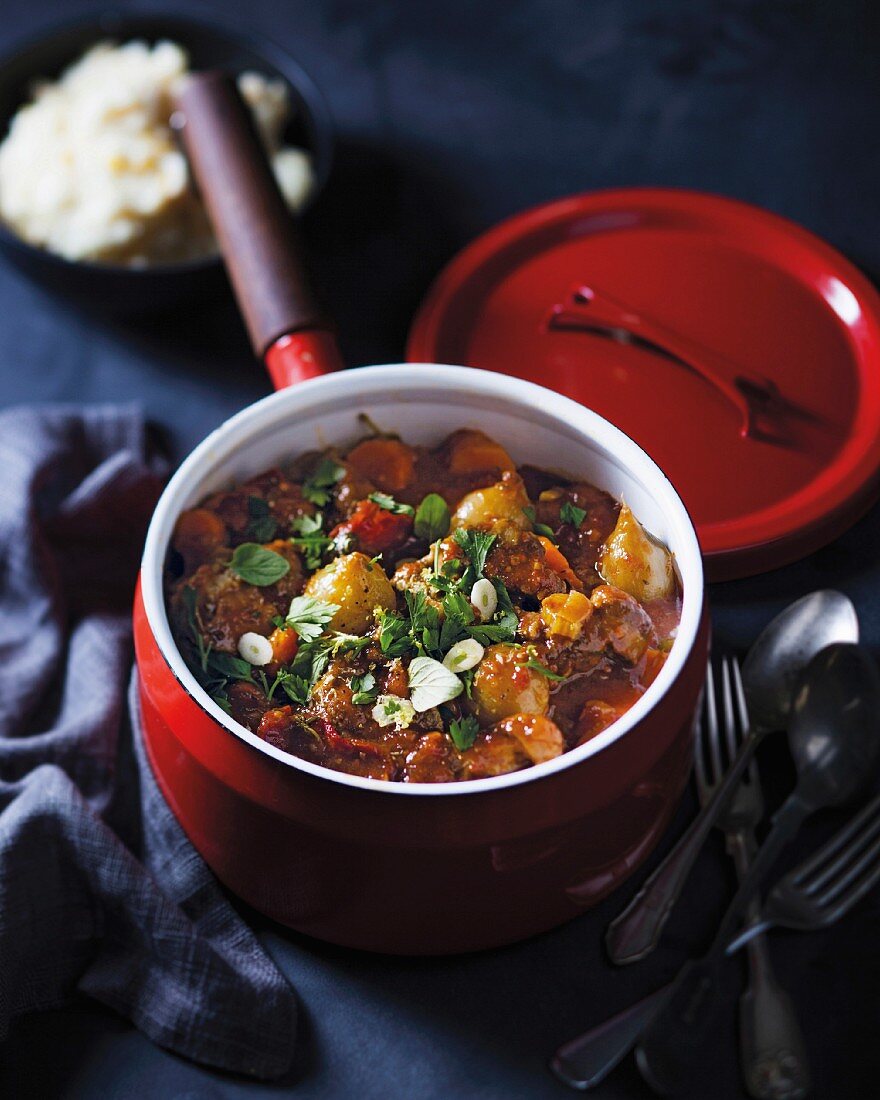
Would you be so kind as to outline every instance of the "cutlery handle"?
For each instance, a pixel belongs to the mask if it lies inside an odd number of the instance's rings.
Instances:
[[[282,197],[251,118],[231,78],[220,72],[203,72],[188,77],[177,98],[174,122],[216,235],[256,356],[265,357],[276,388],[343,366],[329,325],[315,302],[306,275],[294,220]]]
[[[790,997],[779,987],[768,968],[761,978],[752,981],[740,1000],[740,1033],[742,1066],[748,1093],[757,1100],[799,1100],[807,1095],[810,1085],[809,1069],[802,1035]],[[749,947],[766,954],[766,943],[761,935],[752,940]]]
[[[738,785],[762,737],[758,732],[751,732],[743,741],[732,765],[710,801],[706,804],[665,860],[654,871],[631,902],[608,927],[605,940],[609,958],[619,966],[643,959],[656,947],[665,924],[681,892],[697,856],[724,807]]]
[[[810,1082],[808,1064],[803,1036],[790,998],[777,983],[772,970],[767,939],[763,933],[757,933],[748,944],[749,983],[741,997],[739,1007],[741,1060],[747,1091],[756,1100],[798,1100],[808,1093]],[[742,829],[728,835],[728,844],[740,882],[745,876],[756,849],[754,831]],[[760,907],[756,899],[749,907],[748,917],[751,924],[760,919]]]
[[[795,790],[774,817],[772,828],[743,877],[736,893],[723,917],[710,948],[703,958],[687,962],[674,981],[671,994],[642,1033],[637,1050],[637,1062],[642,1075],[655,1090],[663,1094],[671,1094],[682,1087],[694,1056],[706,1037],[716,1003],[719,969],[725,957],[725,949],[731,933],[743,918],[769,870],[799,828],[810,809]]]
[[[584,1090],[595,1087],[609,1074],[633,1046],[639,1035],[654,1016],[671,991],[672,985],[667,985],[608,1020],[560,1047],[551,1061],[551,1068],[560,1079],[573,1088]]]

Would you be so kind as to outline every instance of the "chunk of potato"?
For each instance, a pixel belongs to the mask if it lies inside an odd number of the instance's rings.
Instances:
[[[362,635],[373,624],[373,611],[376,606],[388,611],[396,606],[395,593],[387,577],[379,565],[360,552],[354,552],[338,558],[315,573],[306,584],[304,594],[327,603],[337,604],[339,608],[326,629]]]
[[[474,677],[472,696],[478,719],[484,725],[492,724],[517,713],[544,714],[549,707],[549,684],[547,678],[538,671],[525,666],[528,656],[524,649],[518,646],[494,645],[488,647]]]
[[[672,556],[668,549],[645,531],[630,509],[624,504],[621,508],[617,523],[603,549],[598,565],[599,573],[605,581],[641,601],[672,596],[675,587]]]
[[[521,529],[531,528],[531,524],[523,510],[528,507],[530,502],[524,484],[517,474],[508,474],[503,480],[485,488],[474,490],[463,497],[452,517],[451,525],[453,530],[458,527],[468,528],[487,525],[499,520],[508,520]]]

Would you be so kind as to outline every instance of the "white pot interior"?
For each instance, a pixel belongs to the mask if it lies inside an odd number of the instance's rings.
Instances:
[[[407,364],[363,368],[317,379],[273,395],[244,410],[216,430],[186,459],[163,493],[148,534],[142,568],[142,589],[147,615],[163,655],[184,687],[211,716],[235,735],[287,764],[344,784],[399,794],[459,795],[533,781],[594,754],[627,732],[667,689],[679,671],[696,638],[702,606],[704,583],[699,545],[687,512],[664,474],[633,441],[603,419],[573,401],[532,384],[486,371],[430,364]],[[518,464],[528,463],[588,480],[628,503],[643,524],[674,551],[683,587],[682,616],[676,643],[656,682],[623,717],[589,743],[548,762],[509,775],[451,784],[401,784],[352,776],[305,762],[275,749],[233,721],[203,691],[180,657],[170,632],[162,591],[162,567],[177,515],[213,491],[233,485],[311,449],[353,443],[365,433],[359,415],[364,412],[383,429],[398,431],[408,443],[435,444],[456,427],[479,428],[503,444]]]

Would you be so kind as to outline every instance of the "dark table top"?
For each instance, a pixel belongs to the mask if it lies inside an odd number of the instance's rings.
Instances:
[[[249,0],[246,22],[284,42],[324,88],[339,128],[339,150],[331,186],[309,217],[307,229],[318,282],[338,321],[350,363],[400,360],[408,321],[438,267],[475,234],[524,206],[583,189],[636,184],[685,186],[719,192],[760,204],[805,224],[871,272],[880,272],[880,146],[872,136],[880,104],[878,7],[858,0],[751,0],[481,1]],[[298,937],[250,914],[266,945],[298,990],[302,1007],[300,1063],[291,1080],[270,1087],[212,1074],[160,1051],[123,1021],[90,1002],[22,1020],[0,1053],[0,1095],[51,1097],[254,1097],[293,1091],[300,1097],[501,1098],[570,1096],[544,1069],[555,1044],[621,1009],[671,976],[689,951],[706,944],[733,882],[720,838],[715,836],[659,951],[641,966],[613,972],[601,955],[600,933],[632,888],[561,929],[508,949],[449,960],[405,960],[354,953]],[[224,418],[268,391],[267,380],[251,357],[231,300],[136,322],[113,321],[67,307],[2,264],[0,271],[0,405],[38,401],[135,401],[168,430],[178,458]],[[880,1062],[875,1034],[880,998],[880,903],[868,899],[838,928],[809,936],[775,935],[771,946],[778,977],[797,1002],[813,1063],[816,1098],[874,1097]],[[761,577],[712,588],[715,636],[742,648],[786,601],[831,582],[855,599],[868,643],[880,646],[880,509],[807,561]],[[694,1096],[741,1097],[733,1026],[741,964],[728,966],[729,997]],[[0,48],[60,17],[95,8],[92,0],[35,0],[3,7]],[[619,1100],[648,1094],[628,1063],[595,1094]],[[176,11],[244,18],[235,0],[212,3],[177,2]],[[765,758],[768,785],[782,795],[790,776],[783,756]],[[690,791],[653,863],[666,851],[695,810]]]

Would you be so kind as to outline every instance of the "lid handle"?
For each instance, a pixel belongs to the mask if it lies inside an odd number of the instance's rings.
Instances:
[[[328,326],[314,300],[304,272],[295,223],[278,188],[250,114],[233,81],[227,74],[212,71],[190,75],[179,94],[172,124],[179,134],[211,221],[255,352],[261,359],[281,336],[302,330],[328,330]],[[324,340],[332,349],[320,371],[335,369],[340,363],[331,342]]]

